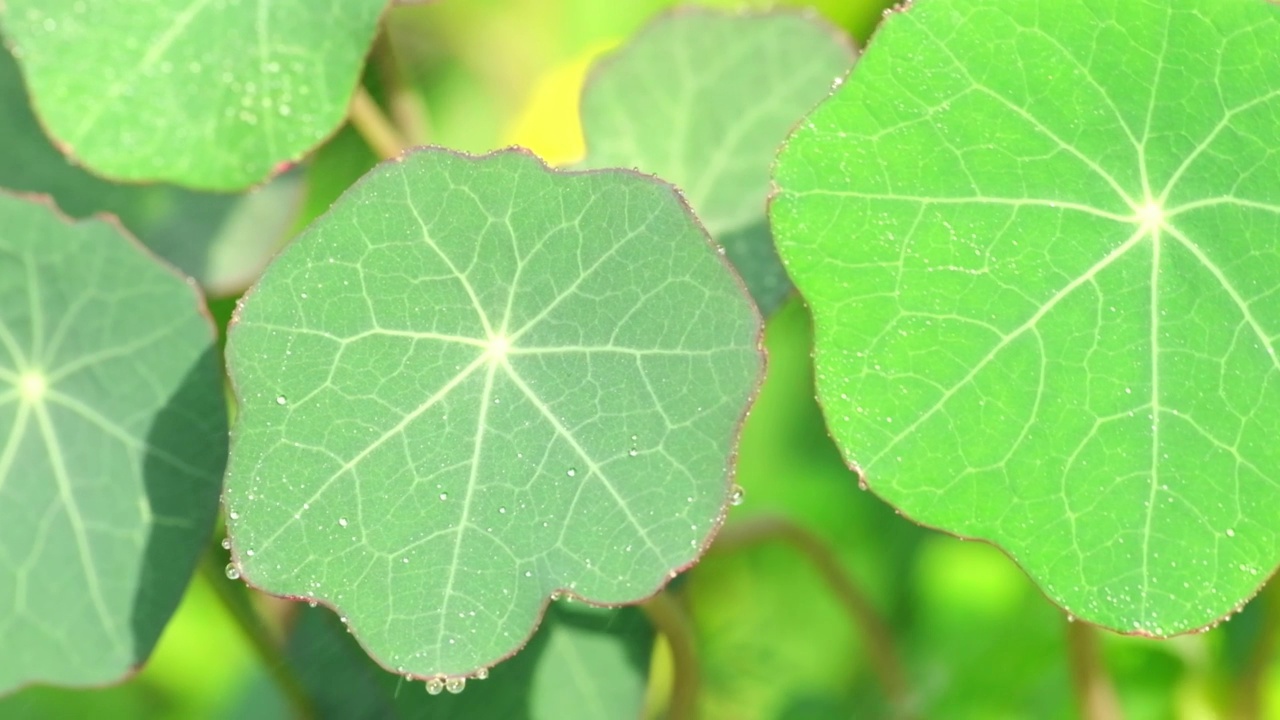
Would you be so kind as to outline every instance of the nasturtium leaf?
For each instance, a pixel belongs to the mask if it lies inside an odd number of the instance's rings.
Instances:
[[[145,660],[177,604],[212,528],[226,453],[226,409],[212,329],[200,299],[187,282],[109,224],[99,220],[71,224],[42,203],[0,194],[0,648],[0,694],[28,684],[98,685],[119,679]]]
[[[587,155],[583,167],[634,167],[657,175],[681,188],[690,204],[738,270],[763,313],[772,313],[791,289],[766,226],[766,199],[770,185],[769,171],[778,147],[798,121],[830,92],[833,83],[845,74],[855,58],[852,43],[837,30],[814,17],[789,10],[766,13],[732,13],[700,9],[683,9],[661,16],[593,70],[584,87],[581,108]]]
[[[514,720],[598,720],[602,718],[640,718],[643,709],[654,634],[639,608],[599,608],[562,602],[553,604],[528,644],[515,657],[493,668],[485,678],[472,678],[452,692],[436,683],[427,686],[376,666],[332,613],[319,609],[302,610],[290,636],[287,653],[301,681],[316,705],[319,717],[336,720],[370,720],[426,718],[433,720],[467,720],[471,718],[510,718]]]
[[[69,163],[45,136],[30,108],[17,66],[9,53],[0,47],[0,189],[51,195],[61,211],[78,218],[104,212],[116,215],[124,226],[150,249],[198,281],[213,296],[231,296],[246,289],[281,244],[302,202],[303,186],[298,171],[288,173],[242,196],[206,193],[165,185],[125,185],[108,182]]]
[[[344,118],[387,0],[346,0],[321,6],[298,0],[279,2],[232,0],[159,0],[143,4],[105,0],[8,0],[0,5],[0,25],[18,57],[39,118],[63,150],[99,174],[126,181],[163,181],[208,190],[237,190],[264,180],[282,163],[295,161],[334,132]]]
[[[511,150],[479,158],[428,149],[376,168],[277,258],[246,297],[229,334],[227,361],[240,401],[225,498],[236,559],[247,581],[270,592],[324,601],[342,613],[367,650],[386,667],[418,676],[466,676],[515,652],[530,634],[551,594],[562,589],[591,602],[627,604],[649,595],[696,557],[723,515],[739,423],[761,375],[760,321],[739,283],[671,186],[628,171],[554,172],[526,153]]]
[[[1280,62],[1280,7],[1254,0],[1187,0],[1175,4],[1113,0],[921,0],[889,17],[844,87],[810,116],[779,155],[772,216],[781,254],[815,316],[818,387],[829,427],[847,457],[882,496],[922,523],[994,542],[1009,552],[1056,602],[1078,617],[1125,632],[1166,636],[1210,624],[1249,598],[1280,560],[1276,520],[1280,507],[1280,347]]]

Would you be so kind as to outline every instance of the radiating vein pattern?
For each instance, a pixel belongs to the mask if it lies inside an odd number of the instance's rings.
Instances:
[[[800,127],[780,157],[773,217],[783,260],[814,311],[819,391],[834,437],[871,486],[918,521],[1000,544],[1070,613],[1123,631],[1163,636],[1209,625],[1248,599],[1280,560],[1280,538],[1273,524],[1280,502],[1280,250],[1280,67],[1264,48],[1280,47],[1280,8],[1247,0],[1185,2],[1094,0],[1024,2],[923,0],[889,18],[845,86]]]
[[[759,319],[722,258],[669,186],[627,171],[555,173],[527,154],[509,151],[475,159],[432,149],[380,167],[284,251],[244,302],[229,338],[228,363],[241,405],[225,492],[234,552],[247,580],[271,592],[326,602],[340,611],[366,648],[384,665],[415,675],[466,675],[512,654],[531,632],[552,592],[568,592],[591,601],[617,603],[641,600],[696,557],[724,512],[737,429],[762,372]]]
[[[0,647],[0,693],[26,684],[101,685],[121,678],[145,660],[178,601],[211,529],[225,458],[226,417],[211,328],[187,282],[162,267],[114,227],[99,221],[71,225],[42,204],[0,195]]]

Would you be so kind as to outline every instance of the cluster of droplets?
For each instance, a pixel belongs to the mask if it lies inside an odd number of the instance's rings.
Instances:
[[[426,693],[435,696],[447,691],[451,694],[459,694],[465,689],[468,678],[459,676],[451,677],[437,676],[426,681]],[[489,672],[487,668],[479,668],[472,677],[476,680],[483,680],[488,678]]]

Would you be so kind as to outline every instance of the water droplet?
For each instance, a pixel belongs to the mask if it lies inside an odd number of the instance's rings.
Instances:
[[[248,557],[252,557],[255,555],[255,551],[251,549],[247,549],[249,550],[246,550],[246,556]]]
[[[483,680],[489,678],[489,669],[482,667],[477,670],[474,676],[475,679],[479,680]]]
[[[499,513],[502,514],[506,514],[507,510],[504,506],[499,508]]]
[[[426,682],[426,690],[429,695],[439,695],[444,690],[445,684],[444,680],[440,678],[432,678]]]
[[[442,501],[446,501],[448,498],[448,494],[445,492],[441,492],[439,495],[439,499]]]
[[[1234,537],[1235,533],[1234,529],[1227,529],[1226,532],[1227,537]]]
[[[561,599],[562,595],[560,591],[553,591],[550,596],[551,601],[557,601]]]
[[[568,477],[575,477],[577,472],[575,468],[569,468],[566,473]]]
[[[277,405],[283,406],[287,404],[287,399],[284,395],[280,395],[276,397],[276,401]]]
[[[446,688],[450,694],[460,694],[465,688],[466,682],[466,678],[460,677],[456,677],[450,678],[446,681]]]
[[[225,570],[226,577],[231,580],[236,580],[241,577],[241,573],[234,563],[227,563]]]
[[[637,449],[633,447],[628,451],[628,455],[631,457],[637,457],[638,455],[638,451]]]
[[[230,511],[228,514],[229,519],[233,520],[237,520],[240,517],[238,512],[234,511]]]
[[[338,524],[342,527],[346,528],[348,524],[348,520],[344,517],[340,518],[339,517]]]
[[[224,537],[221,542],[221,547],[225,550],[230,550],[232,545],[230,537]]]
[[[319,602],[315,601],[310,601],[309,600],[308,605],[312,608],[318,607]]]
[[[533,577],[532,576],[532,571],[526,570],[524,573],[524,577],[529,578]]]
[[[745,491],[739,485],[735,484],[731,488],[729,499],[730,506],[738,506],[742,504],[745,498]]]

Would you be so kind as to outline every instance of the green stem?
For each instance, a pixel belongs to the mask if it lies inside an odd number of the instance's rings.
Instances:
[[[719,534],[711,547],[711,552],[727,552],[739,548],[774,540],[786,542],[810,560],[845,609],[849,617],[862,634],[872,665],[888,701],[902,718],[912,717],[905,673],[895,649],[891,632],[874,605],[845,571],[838,558],[821,539],[800,525],[780,516],[757,516],[726,526]]]
[[[202,573],[214,593],[256,653],[263,667],[293,707],[295,719],[302,720],[318,718],[319,714],[310,696],[294,672],[280,645],[252,606],[247,587],[242,583],[227,579],[225,571],[225,552],[214,550],[207,554],[201,568]]]
[[[349,113],[350,122],[365,140],[371,149],[383,159],[391,159],[399,156],[402,151],[408,147],[408,143],[401,135],[363,85],[358,85],[353,97]]]
[[[671,651],[673,663],[673,682],[667,720],[691,720],[697,716],[697,698],[700,670],[692,630],[685,611],[669,592],[663,591],[651,598],[640,606],[656,629],[667,639]]]
[[[1084,621],[1072,620],[1067,622],[1066,640],[1072,679],[1080,717],[1084,720],[1119,720],[1123,717],[1115,691],[1102,659],[1098,641],[1098,630]]]
[[[1266,674],[1275,655],[1280,634],[1280,582],[1269,582],[1255,601],[1262,604],[1263,619],[1262,625],[1246,666],[1236,682],[1234,715],[1237,720],[1259,720],[1263,717]]]
[[[391,119],[395,126],[410,145],[419,146],[428,144],[430,136],[430,120],[422,95],[415,89],[406,76],[394,40],[394,28],[386,26],[374,46],[372,57],[384,94]]]

